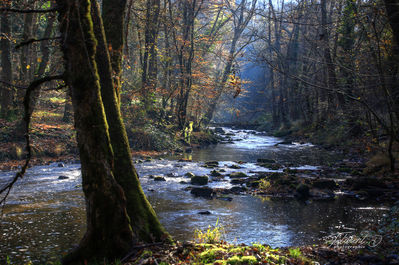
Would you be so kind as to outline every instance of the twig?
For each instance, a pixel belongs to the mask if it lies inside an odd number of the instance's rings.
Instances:
[[[15,85],[4,81],[0,80],[0,83],[5,85],[8,86],[13,87],[19,89],[26,89],[26,87],[22,86]]]
[[[48,9],[29,9],[31,10],[23,9],[5,8],[0,8],[0,12],[5,12],[22,13],[47,13],[54,12],[58,11],[58,8]]]
[[[50,40],[57,40],[62,38],[60,37],[50,37],[46,38],[38,39],[32,38],[22,42],[15,46],[15,48],[16,50],[22,47],[23,46],[28,45],[35,42],[45,41]]]

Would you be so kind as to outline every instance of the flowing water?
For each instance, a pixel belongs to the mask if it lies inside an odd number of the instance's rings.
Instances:
[[[317,171],[320,165],[324,165],[339,159],[339,155],[324,151],[310,144],[295,143],[287,145],[281,144],[275,145],[283,139],[257,134],[251,131],[238,131],[224,128],[228,132],[234,134],[232,143],[220,144],[197,150],[187,156],[194,162],[178,162],[179,156],[171,156],[164,160],[155,160],[136,164],[142,186],[162,223],[176,240],[189,240],[193,239],[195,229],[205,229],[218,221],[224,228],[226,241],[249,244],[256,242],[278,247],[321,243],[323,237],[338,231],[362,231],[366,226],[378,223],[388,208],[380,204],[339,198],[333,201],[315,201],[301,202],[294,199],[253,197],[249,195],[231,195],[232,201],[215,199],[211,200],[191,196],[190,192],[183,189],[190,186],[181,182],[190,182],[183,174],[190,172],[199,175],[209,174],[211,169],[201,167],[203,161],[218,160],[220,167],[228,172],[239,171],[250,175],[258,171],[267,171],[255,164],[257,158],[269,158],[292,167]],[[0,264],[4,262],[7,255],[14,261],[18,262],[31,260],[40,264],[50,260],[57,260],[72,247],[78,243],[85,230],[85,217],[84,200],[81,188],[80,164],[67,164],[63,167],[53,164],[46,166],[37,166],[30,168],[25,178],[17,184],[10,195],[6,205],[3,210],[4,215],[0,221]],[[224,180],[210,182],[209,186],[215,188],[231,188],[230,180],[226,176]],[[0,172],[0,186],[12,177],[15,172]],[[149,175],[164,175],[166,182],[154,181]],[[243,161],[242,169],[230,169],[235,161]],[[210,211],[209,215],[197,214],[202,211]],[[59,176],[67,177],[61,180]]]

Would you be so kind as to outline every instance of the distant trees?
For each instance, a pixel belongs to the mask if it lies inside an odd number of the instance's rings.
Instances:
[[[259,26],[269,30],[260,33],[261,39],[255,46],[255,54],[260,64],[269,67],[270,71],[266,92],[268,101],[272,104],[270,110],[273,124],[276,129],[282,126],[288,129],[294,124],[313,130],[322,129],[335,131],[335,136],[358,136],[368,134],[377,141],[387,138],[389,140],[384,145],[391,160],[392,170],[395,163],[391,145],[398,140],[398,84],[397,76],[398,70],[395,60],[397,52],[394,44],[397,18],[393,1],[385,1],[389,8],[387,21],[385,7],[381,1],[361,1],[345,0],[337,1],[321,0],[313,1],[282,2],[277,11],[272,2],[266,3],[270,8],[264,8],[258,15],[263,18],[258,22]],[[393,27],[388,27],[390,21]]]
[[[1,81],[2,79],[0,95],[1,97],[0,113],[0,117],[4,118],[8,116],[12,105],[13,95],[13,89],[10,85],[13,80],[12,55],[11,54],[11,45],[12,41],[11,34],[11,15],[2,11],[0,19],[1,24],[0,28],[1,32],[0,40],[1,58]],[[11,8],[11,3],[7,1],[3,4],[5,8]]]
[[[243,47],[247,45],[250,37],[243,33],[254,15],[256,8],[256,1],[200,0],[187,0],[179,1],[167,0],[161,1],[149,0],[134,2],[130,8],[131,25],[128,36],[129,56],[127,56],[129,67],[135,64],[140,71],[134,70],[125,72],[124,93],[132,109],[142,109],[154,119],[165,118],[170,122],[177,124],[180,129],[184,129],[191,120],[196,127],[206,125],[210,120],[221,95],[225,93],[236,56],[243,52]],[[140,89],[130,89],[133,83],[139,85]],[[130,49],[136,46],[140,49]]]

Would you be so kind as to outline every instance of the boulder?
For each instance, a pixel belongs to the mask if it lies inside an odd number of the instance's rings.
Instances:
[[[215,170],[212,170],[210,174],[211,176],[216,177],[222,176],[222,175],[219,171]]]
[[[205,166],[208,167],[218,167],[219,166],[219,162],[217,161],[207,161],[206,163],[205,161]]]
[[[198,214],[203,215],[211,215],[211,212],[209,211],[201,211],[199,212],[198,213]]]
[[[212,189],[208,187],[192,187],[190,193],[197,197],[212,198],[214,193],[213,189]]]
[[[64,163],[58,163],[58,165],[56,166],[61,167],[65,167]]]
[[[273,170],[278,170],[282,168],[282,165],[275,163],[260,163],[262,164],[258,164],[262,167],[263,167]]]
[[[197,176],[191,177],[191,184],[196,185],[204,185],[208,184],[209,177],[205,175],[203,176]]]
[[[236,185],[240,185],[245,183],[247,181],[244,179],[234,178],[236,179],[231,179],[230,183]]]
[[[170,172],[172,173],[169,173],[165,176],[173,178],[178,177],[178,174],[174,172]]]
[[[61,175],[61,176],[58,177],[59,180],[69,179],[69,177]]]
[[[219,127],[216,127],[214,130],[215,133],[224,134],[225,134],[225,130],[224,132],[223,128]]]
[[[329,179],[318,179],[320,180],[315,180],[312,185],[313,185],[314,188],[323,189],[328,189],[333,190],[338,188],[338,187],[337,183],[333,180]]]
[[[295,196],[296,197],[299,199],[305,200],[309,198],[310,194],[310,190],[308,185],[304,184],[299,184],[296,189]]]
[[[229,168],[234,169],[241,169],[242,167],[238,165],[232,164],[234,165],[229,166]]]
[[[242,186],[235,186],[231,188],[228,190],[232,193],[237,193],[246,192],[247,190],[247,188]]]
[[[244,178],[248,177],[245,173],[241,172],[234,172],[230,174],[230,178]]]
[[[166,181],[166,179],[164,177],[160,176],[154,176],[153,180],[154,178],[154,181]]]

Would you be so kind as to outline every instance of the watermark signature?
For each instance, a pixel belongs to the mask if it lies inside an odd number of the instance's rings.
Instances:
[[[354,232],[339,232],[323,237],[325,244],[331,247],[336,248],[355,249],[359,249],[367,247],[371,247],[373,248],[378,246],[382,242],[383,236],[373,233],[369,231],[364,231],[359,234],[355,234]]]

